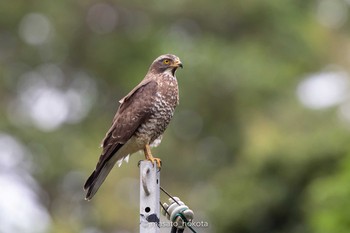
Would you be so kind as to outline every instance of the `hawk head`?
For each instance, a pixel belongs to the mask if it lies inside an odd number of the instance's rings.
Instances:
[[[180,60],[177,56],[170,54],[164,54],[166,55],[162,55],[155,59],[153,63],[151,64],[150,69],[151,70],[156,73],[163,73],[167,72],[175,76],[175,72],[179,67],[183,68],[183,66]]]

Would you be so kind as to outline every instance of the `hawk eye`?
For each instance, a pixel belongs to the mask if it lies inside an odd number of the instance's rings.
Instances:
[[[165,59],[164,61],[163,59],[163,64],[164,64],[168,65],[170,62],[170,60],[169,59]]]

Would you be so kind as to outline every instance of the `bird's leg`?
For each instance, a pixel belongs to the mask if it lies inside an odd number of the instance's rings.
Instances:
[[[153,157],[150,149],[150,145],[148,144],[146,144],[144,150],[145,158],[150,161],[151,161],[153,165],[155,161],[157,165],[157,167],[161,168],[161,160],[159,158],[155,158]]]

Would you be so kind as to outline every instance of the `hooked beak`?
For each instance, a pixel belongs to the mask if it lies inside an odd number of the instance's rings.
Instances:
[[[183,68],[183,66],[182,62],[178,59],[176,59],[173,64],[172,66],[178,68],[179,67]]]

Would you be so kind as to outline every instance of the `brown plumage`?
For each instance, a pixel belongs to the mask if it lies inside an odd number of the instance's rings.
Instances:
[[[169,123],[173,115],[175,107],[177,106],[179,101],[177,79],[176,81],[175,72],[178,67],[183,67],[180,59],[174,55],[167,54],[158,57],[151,65],[144,79],[127,95],[119,101],[120,105],[115,116],[111,127],[102,142],[102,152],[95,169],[84,185],[84,189],[87,190],[86,199],[90,200],[95,194],[115,164],[116,163],[121,164],[123,160],[128,160],[130,155],[140,150],[144,150],[146,159],[156,163],[160,167],[160,159],[152,157],[150,150],[150,144],[154,143],[159,140]]]

